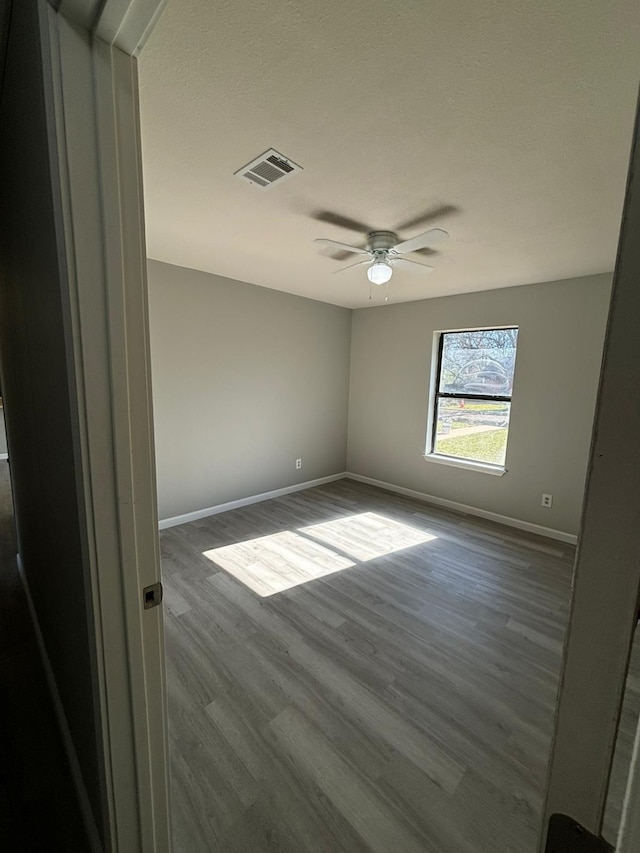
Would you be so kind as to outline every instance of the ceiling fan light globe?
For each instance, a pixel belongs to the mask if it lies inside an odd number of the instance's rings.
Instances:
[[[370,282],[377,285],[383,285],[391,279],[393,271],[391,267],[388,263],[381,261],[376,261],[367,269],[367,275]]]

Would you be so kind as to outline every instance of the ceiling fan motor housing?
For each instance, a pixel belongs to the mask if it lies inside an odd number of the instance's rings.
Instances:
[[[396,233],[389,231],[377,231],[369,233],[367,248],[373,253],[380,252],[387,252],[393,248],[398,243],[398,239]]]

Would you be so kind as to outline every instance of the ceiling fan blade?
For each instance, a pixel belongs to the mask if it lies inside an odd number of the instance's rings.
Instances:
[[[332,248],[337,249],[355,254],[363,254],[370,255],[367,250],[329,239],[321,238],[317,238],[313,242],[322,244]]]
[[[314,211],[311,215],[315,220],[349,230],[362,234],[367,234],[373,230],[368,225],[352,219],[348,217],[328,211]]]
[[[406,254],[422,248],[430,247],[448,238],[448,233],[441,229],[432,229],[424,233],[408,240],[402,242],[393,247],[393,251],[399,254]]]
[[[357,266],[368,265],[371,263],[371,259],[367,258],[366,260],[362,260],[350,265],[346,266],[334,271],[332,274],[334,275],[345,271]]]
[[[391,261],[393,267],[399,266],[400,268],[410,270],[414,272],[420,272],[426,274],[432,272],[435,267],[405,258],[396,258]]]

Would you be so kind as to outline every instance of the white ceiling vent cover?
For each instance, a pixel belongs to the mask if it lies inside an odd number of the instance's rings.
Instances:
[[[265,153],[237,171],[234,174],[243,180],[261,188],[265,190],[302,170],[302,168],[275,150],[270,148]]]

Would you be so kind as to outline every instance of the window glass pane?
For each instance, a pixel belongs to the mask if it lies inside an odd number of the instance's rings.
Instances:
[[[438,402],[434,453],[504,466],[506,449],[510,408],[510,402],[459,398],[461,399],[441,398]]]
[[[511,396],[512,391],[518,329],[494,329],[486,330],[444,333],[440,376],[438,391],[446,393]]]

